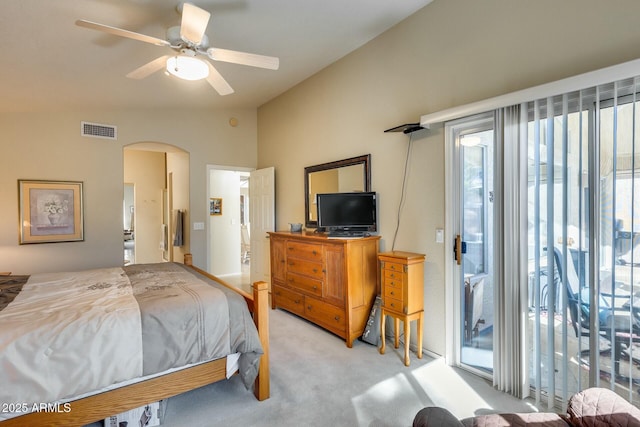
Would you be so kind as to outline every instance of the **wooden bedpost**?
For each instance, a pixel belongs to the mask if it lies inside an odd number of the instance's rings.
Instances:
[[[268,289],[268,284],[263,281],[258,281],[253,284],[253,290],[254,310],[253,314],[254,322],[259,332],[261,344],[264,352],[260,359],[259,366],[259,372],[254,385],[254,393],[257,399],[261,401],[269,398],[270,394],[269,340],[269,312]]]

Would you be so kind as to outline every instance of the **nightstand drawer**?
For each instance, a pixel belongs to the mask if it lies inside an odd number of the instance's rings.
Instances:
[[[309,260],[311,261],[322,262],[323,259],[322,254],[322,246],[317,244],[309,244],[298,242],[293,242],[289,241],[287,244],[287,257],[292,257]]]

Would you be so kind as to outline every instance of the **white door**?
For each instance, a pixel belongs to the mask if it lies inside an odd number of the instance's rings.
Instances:
[[[275,178],[274,167],[264,168],[250,172],[249,188],[250,210],[250,236],[251,258],[250,277],[251,283],[258,281],[264,281],[270,284],[270,245],[267,232],[275,230]]]

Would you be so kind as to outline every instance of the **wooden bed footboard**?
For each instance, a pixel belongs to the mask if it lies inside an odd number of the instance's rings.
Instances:
[[[226,379],[226,357],[139,382],[70,402],[68,407],[64,406],[49,408],[40,412],[33,412],[0,422],[0,427],[51,426],[81,426],[154,402],[174,396],[218,381]],[[191,264],[191,254],[186,254],[184,263],[199,273],[215,280],[241,294],[245,299],[251,312],[259,334],[264,353],[260,359],[258,376],[254,385],[254,394],[258,400],[265,400],[270,396],[269,347],[269,316],[268,285],[264,282],[253,283],[253,296],[230,285]]]

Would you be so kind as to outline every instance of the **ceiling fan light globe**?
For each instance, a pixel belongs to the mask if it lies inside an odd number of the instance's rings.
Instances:
[[[189,56],[173,56],[167,59],[166,68],[167,72],[179,78],[192,81],[204,79],[209,76],[209,69],[206,63],[197,58]]]

